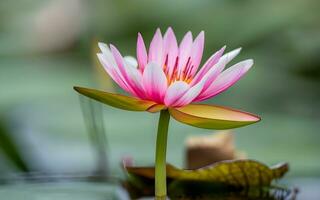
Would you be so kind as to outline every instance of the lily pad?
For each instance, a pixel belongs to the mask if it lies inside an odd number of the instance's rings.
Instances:
[[[187,170],[179,169],[167,163],[167,176],[168,196],[172,199],[213,199],[218,200],[226,199],[243,200],[247,199],[258,200],[293,200],[296,198],[297,190],[284,188],[271,185],[272,181],[282,177],[288,170],[288,165],[284,163],[271,167],[254,160],[237,160],[221,161],[203,168],[192,170]],[[154,195],[154,167],[140,167],[124,166],[128,173],[128,178],[123,184],[133,199]]]
[[[167,179],[190,181],[202,181],[229,186],[245,188],[256,187],[261,187],[270,186],[273,180],[281,178],[288,170],[288,163],[279,164],[273,167],[269,167],[264,164],[254,160],[236,160],[224,161],[218,162],[214,164],[203,168],[192,170],[185,170],[177,168],[167,163]],[[133,167],[125,166],[128,173],[133,175],[140,176],[145,178],[154,179],[154,167]]]

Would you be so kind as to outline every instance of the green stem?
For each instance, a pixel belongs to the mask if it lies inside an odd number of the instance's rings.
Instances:
[[[155,191],[156,199],[158,200],[162,199],[166,199],[167,192],[166,183],[166,157],[167,139],[168,131],[170,116],[168,110],[161,110],[159,119],[157,136],[156,147],[155,171]]]

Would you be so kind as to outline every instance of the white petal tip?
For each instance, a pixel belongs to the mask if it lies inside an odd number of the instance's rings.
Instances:
[[[98,44],[99,46],[106,45],[106,44],[102,42],[98,42]]]
[[[192,37],[193,36],[191,31],[188,31],[185,35],[189,37]]]
[[[204,31],[202,31],[198,34],[197,38],[205,39],[204,38]]]
[[[242,62],[246,63],[245,64],[245,69],[246,71],[250,69],[253,65],[254,64],[254,60],[252,59],[248,59]]]
[[[156,29],[156,34],[161,34],[161,31],[159,27]]]
[[[240,47],[234,50],[237,52],[240,52],[242,49],[242,47]]]
[[[107,51],[109,51],[109,49],[108,45],[102,42],[98,42],[98,46],[102,52]]]
[[[101,47],[108,46],[106,44],[102,42],[98,42],[98,46]]]
[[[246,61],[251,64],[255,63],[254,62],[254,60],[252,59],[247,59]]]

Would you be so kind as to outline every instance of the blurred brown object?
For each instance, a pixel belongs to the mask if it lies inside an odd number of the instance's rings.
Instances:
[[[49,0],[41,3],[39,9],[32,18],[31,29],[29,26],[26,30],[27,33],[29,33],[29,41],[31,48],[38,52],[50,52],[61,51],[66,49],[72,46],[80,37],[84,27],[84,22],[87,16],[85,7],[83,1],[79,0]]]
[[[221,131],[207,136],[194,136],[187,138],[186,143],[186,164],[188,169],[195,169],[203,167],[214,163],[219,161],[237,159],[246,157],[245,153],[241,152],[237,152],[234,145],[234,138],[233,133],[229,130],[225,131]]]

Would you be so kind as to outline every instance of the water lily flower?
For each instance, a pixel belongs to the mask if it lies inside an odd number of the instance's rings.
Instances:
[[[110,44],[99,43],[101,53],[96,54],[105,70],[116,83],[124,90],[131,95],[130,96],[115,94],[88,88],[76,87],[74,89],[84,95],[111,106],[125,110],[136,111],[160,112],[157,141],[156,154],[156,196],[160,197],[166,195],[165,183],[165,155],[168,127],[170,116],[183,123],[200,128],[213,129],[227,129],[239,127],[254,123],[260,120],[258,116],[245,112],[220,106],[204,104],[191,104],[191,103],[204,101],[217,95],[226,90],[233,85],[250,69],[253,64],[253,59],[241,61],[226,69],[227,64],[238,55],[241,49],[239,48],[224,54],[225,46],[212,55],[200,68],[204,47],[204,33],[203,31],[193,40],[191,32],[186,33],[179,45],[172,29],[169,27],[163,37],[159,28],[153,38],[147,51],[144,41],[140,33],[138,34],[136,55],[137,59],[130,56],[123,57],[116,47]]]

